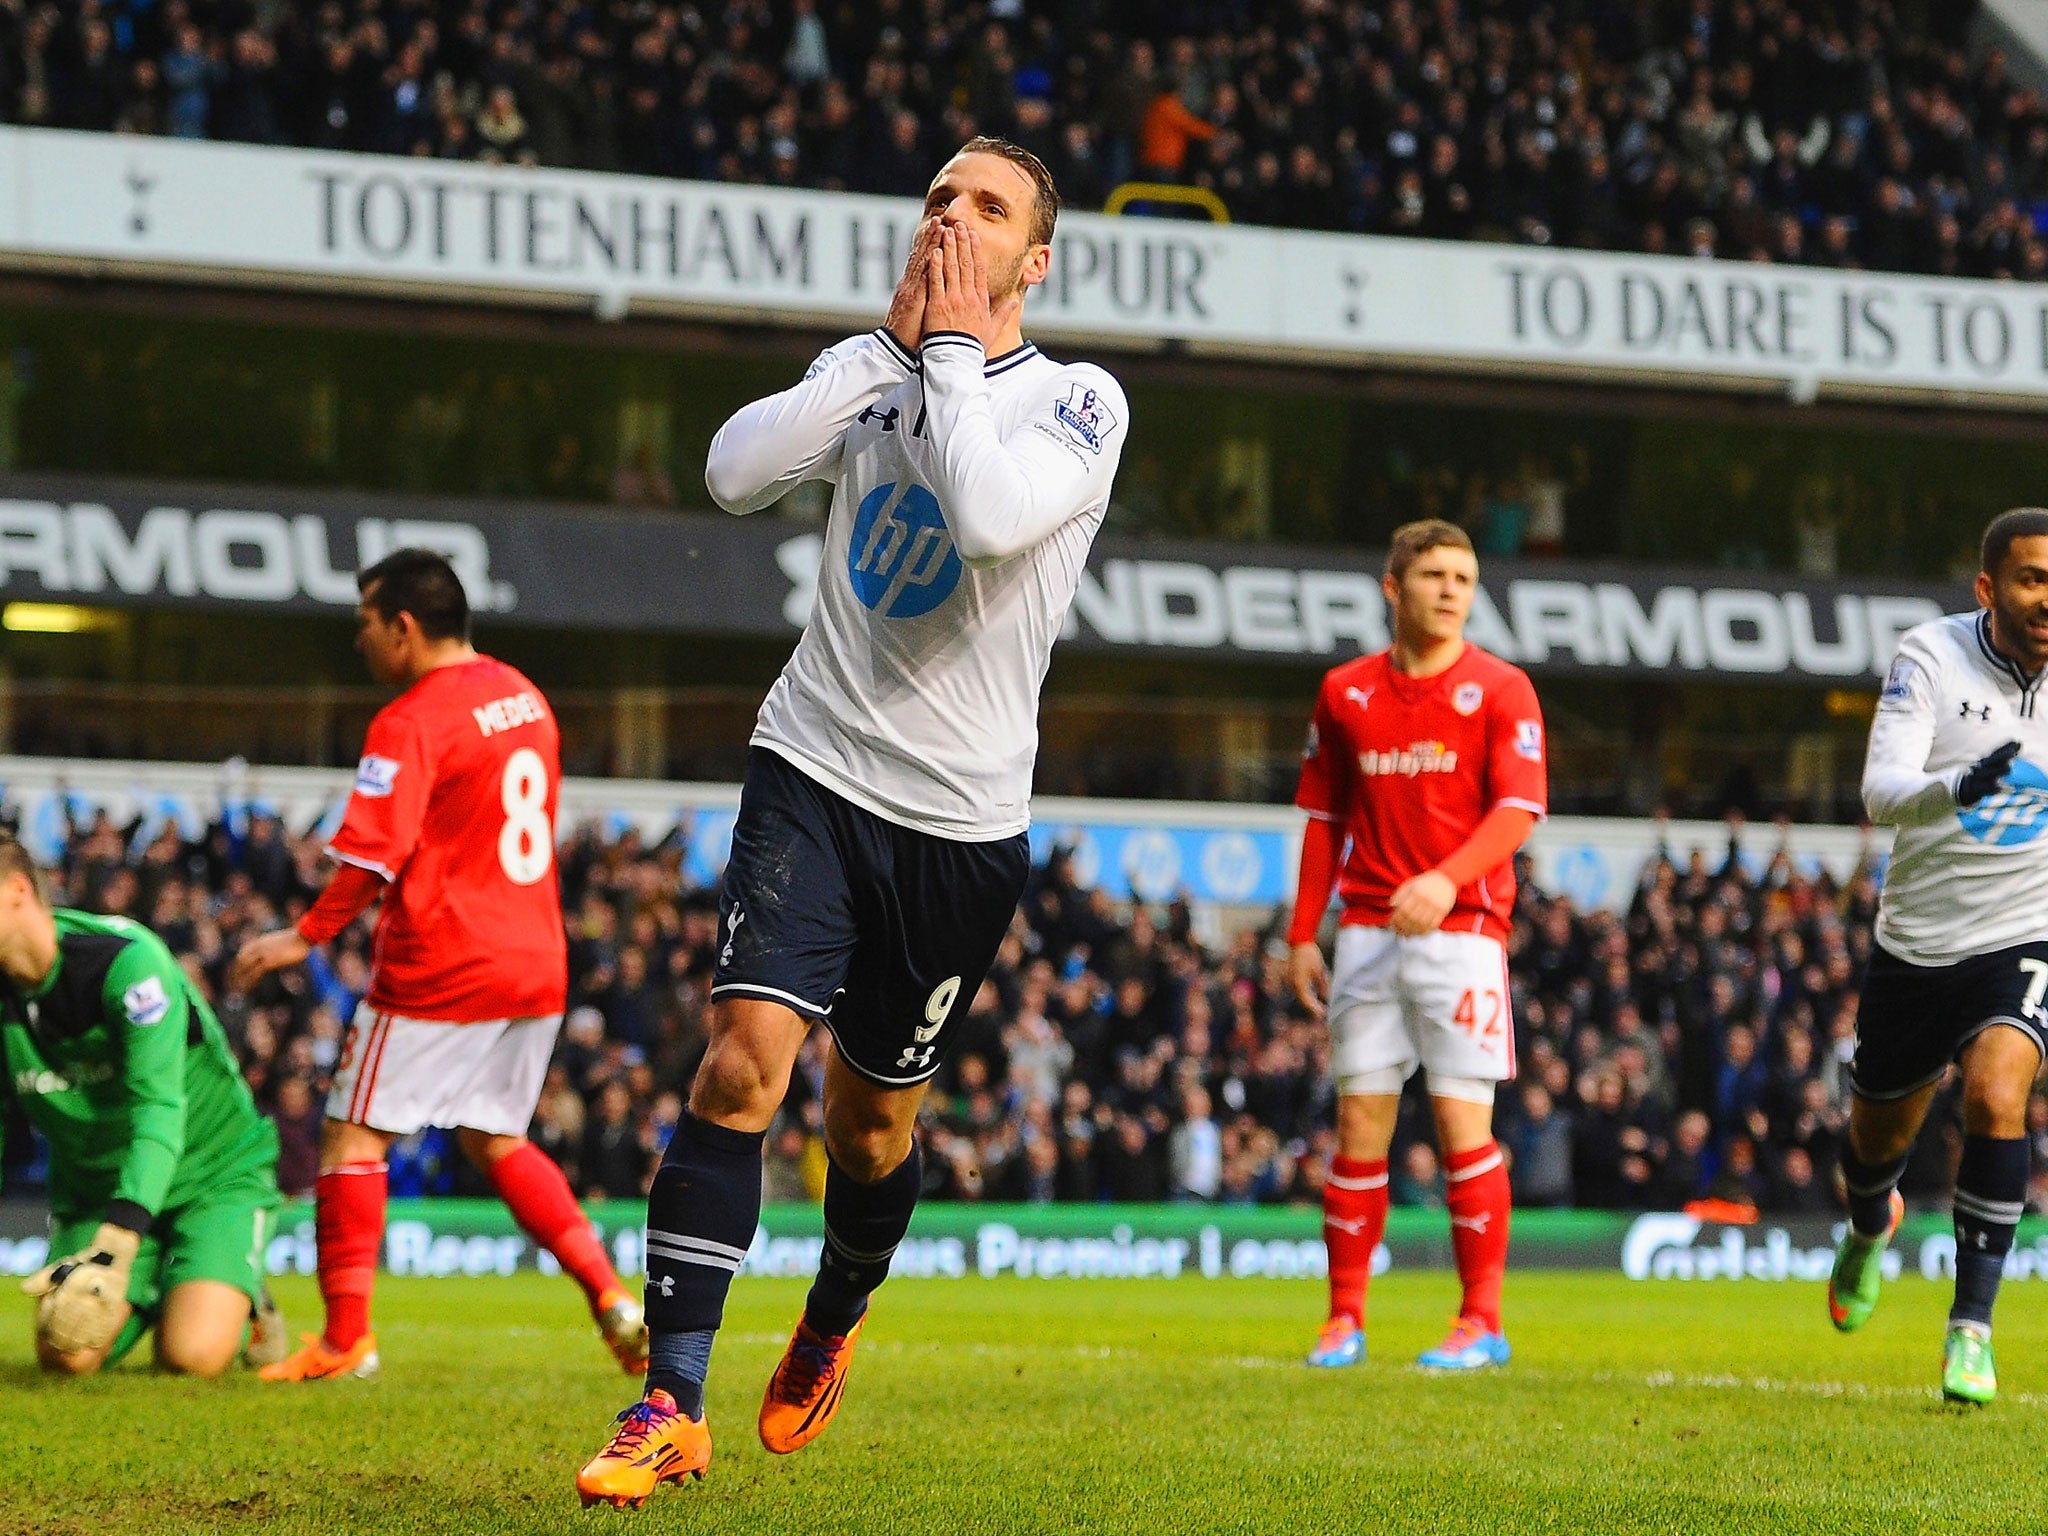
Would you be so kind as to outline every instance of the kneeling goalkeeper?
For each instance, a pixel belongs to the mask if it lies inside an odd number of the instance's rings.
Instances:
[[[153,1324],[160,1368],[198,1376],[217,1376],[231,1364],[249,1329],[251,1361],[282,1355],[283,1327],[263,1288],[263,1256],[276,1203],[277,1131],[256,1110],[218,1021],[158,937],[132,921],[49,907],[31,857],[14,838],[0,831],[0,1058],[6,1087],[50,1145],[51,1264],[23,1284],[35,1298],[38,1360],[50,1372],[81,1375],[120,1359]]]

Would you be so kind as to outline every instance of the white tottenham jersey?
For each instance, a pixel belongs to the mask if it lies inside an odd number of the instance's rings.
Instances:
[[[1127,425],[1127,405],[1115,379],[1095,365],[1054,363],[1029,344],[991,361],[975,338],[952,332],[928,334],[916,358],[883,330],[843,341],[821,354],[798,386],[739,410],[712,440],[706,485],[719,504],[737,515],[761,509],[807,478],[835,482],[813,613],[793,655],[765,699],[752,740],[785,756],[832,791],[888,820],[955,841],[1007,838],[1027,828],[1040,686],[1107,504]]]
[[[1903,636],[1874,717],[1862,787],[1871,820],[1898,828],[1880,904],[1875,937],[1890,953],[1910,963],[1935,967],[2048,936],[2048,710],[2039,710],[2041,675],[2031,678],[1992,647],[1987,613],[1953,615],[1918,625]],[[2001,787],[1968,809],[1956,804],[1957,783],[1970,765],[2014,739],[2022,746]]]

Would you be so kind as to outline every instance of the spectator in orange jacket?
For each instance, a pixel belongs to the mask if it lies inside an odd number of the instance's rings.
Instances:
[[[1146,112],[1141,131],[1139,161],[1141,174],[1152,179],[1171,182],[1181,180],[1191,142],[1207,142],[1216,134],[1217,128],[1189,110],[1176,92],[1162,91],[1153,98]]]

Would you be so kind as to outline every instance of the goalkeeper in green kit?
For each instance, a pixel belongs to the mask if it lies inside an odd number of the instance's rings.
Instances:
[[[50,1147],[51,1264],[23,1284],[36,1299],[37,1358],[49,1372],[82,1375],[119,1359],[154,1325],[158,1366],[196,1376],[217,1376],[231,1364],[248,1331],[251,1364],[282,1356],[286,1333],[265,1291],[263,1261],[276,1194],[276,1127],[258,1114],[218,1021],[159,938],[137,922],[49,907],[32,857],[13,837],[0,830],[0,1056],[5,1085]]]

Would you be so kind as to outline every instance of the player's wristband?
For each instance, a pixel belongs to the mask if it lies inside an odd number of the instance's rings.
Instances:
[[[105,1224],[120,1227],[134,1233],[140,1238],[147,1235],[153,1223],[153,1215],[136,1201],[116,1198],[106,1208],[102,1219]]]

